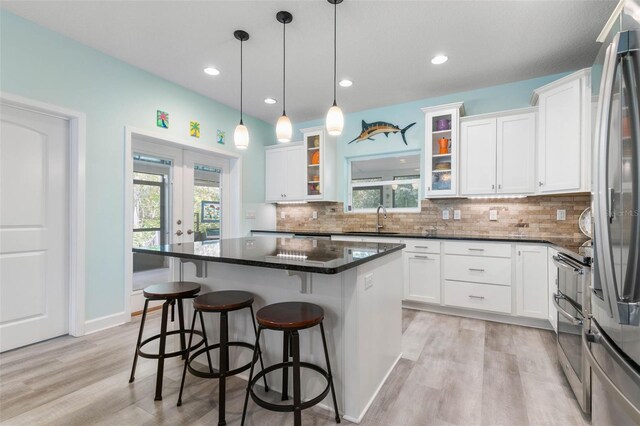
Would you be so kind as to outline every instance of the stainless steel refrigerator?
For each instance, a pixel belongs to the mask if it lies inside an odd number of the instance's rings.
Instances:
[[[593,426],[608,425],[640,425],[640,111],[640,5],[637,0],[628,0],[603,41],[603,46],[592,69],[592,91],[595,116],[593,134],[594,149],[592,206],[594,229],[594,264],[592,268],[591,306],[592,316],[583,340],[586,356],[591,367],[592,422]]]

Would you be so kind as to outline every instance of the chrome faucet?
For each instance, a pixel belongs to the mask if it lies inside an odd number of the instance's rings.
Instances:
[[[384,225],[380,223],[380,211],[382,208],[383,212],[383,218],[386,219],[387,217],[387,213],[386,209],[384,205],[380,204],[377,208],[376,215],[377,213],[377,219],[376,232],[380,233],[380,229],[384,227]]]

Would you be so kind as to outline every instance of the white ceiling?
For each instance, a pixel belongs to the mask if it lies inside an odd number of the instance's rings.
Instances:
[[[232,36],[235,29],[245,29],[252,37],[245,45],[245,112],[273,123],[282,110],[281,97],[282,25],[275,20],[278,10],[289,10],[295,19],[287,27],[287,113],[295,123],[323,117],[332,101],[332,49],[333,7],[325,0],[279,1],[13,1],[1,0],[3,8],[103,52],[235,108],[239,108],[239,42]],[[338,8],[338,77],[354,80],[352,88],[338,88],[338,103],[346,113],[567,71],[590,66],[598,50],[595,39],[616,5],[616,0],[582,1],[389,1],[345,0]],[[450,59],[445,65],[433,66],[429,58],[438,53],[446,53]],[[219,68],[222,74],[214,78],[201,71],[210,64]],[[279,104],[267,105],[262,101],[267,97],[278,98]]]

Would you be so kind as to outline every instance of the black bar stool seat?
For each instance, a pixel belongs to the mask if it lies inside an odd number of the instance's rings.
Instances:
[[[195,328],[196,316],[200,316],[201,327],[206,339],[206,333],[204,327],[203,312],[212,313],[220,313],[220,342],[210,345],[205,341],[205,346],[197,351],[192,352],[197,346],[191,347],[192,336],[190,336],[187,348],[187,357],[185,362],[177,405],[181,406],[185,379],[187,370],[192,374],[198,377],[219,379],[219,425],[225,425],[226,385],[226,378],[240,373],[252,367],[256,360],[252,357],[251,361],[232,370],[229,369],[229,347],[243,347],[258,352],[261,364],[263,369],[262,358],[258,344],[254,345],[248,342],[234,341],[228,341],[228,313],[242,309],[249,308],[251,313],[251,320],[256,337],[257,331],[253,309],[254,295],[248,292],[242,291],[229,290],[211,292],[200,295],[195,298],[193,304],[195,310],[191,328],[193,334],[199,333]],[[207,356],[209,371],[205,372],[197,369],[192,365],[193,361],[205,352]],[[220,349],[220,369],[214,369],[211,361],[210,350]],[[266,378],[264,378],[265,391],[268,391]]]
[[[283,347],[283,362],[264,368],[254,376],[253,371],[253,363],[255,363],[256,353],[254,349],[254,360],[252,364],[246,393],[242,421],[243,425],[245,420],[249,396],[258,405],[268,410],[280,412],[294,412],[294,425],[301,426],[301,411],[317,404],[323,400],[331,390],[336,423],[340,423],[340,419],[332,376],[325,334],[323,325],[324,311],[320,306],[305,302],[284,302],[265,306],[258,311],[256,316],[259,326],[257,335],[256,344],[259,340],[261,332],[266,329],[284,332]],[[282,385],[282,401],[288,400],[288,368],[293,369],[293,404],[274,404],[266,401],[257,396],[253,389],[255,384],[269,373],[281,369],[283,374]],[[320,326],[327,371],[317,365],[300,361],[299,335],[298,331],[313,327],[318,325]],[[301,367],[313,370],[320,374],[327,382],[325,389],[318,395],[304,402],[301,401],[301,394],[300,371]]]
[[[138,357],[157,359],[158,363],[155,400],[162,400],[162,389],[164,362],[166,358],[181,356],[185,359],[187,355],[187,348],[185,342],[186,334],[191,332],[184,327],[184,316],[182,300],[195,297],[200,290],[200,284],[193,282],[168,282],[151,285],[143,290],[145,301],[129,383],[135,381],[135,373]],[[162,306],[161,332],[143,340],[142,339],[149,301],[165,300]],[[177,333],[180,337],[180,349],[173,352],[166,353],[166,337]],[[171,320],[174,321],[174,310],[176,303],[178,308],[179,330],[167,331],[168,313],[171,306]],[[159,340],[159,348],[157,353],[151,353],[143,351],[144,346],[155,340]],[[201,331],[194,333],[203,338],[194,347],[198,347],[207,342],[204,335]]]

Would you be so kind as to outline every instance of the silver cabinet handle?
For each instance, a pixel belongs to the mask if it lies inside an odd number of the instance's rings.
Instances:
[[[539,181],[539,186],[542,187],[543,186],[543,182],[541,181]]]
[[[476,268],[468,268],[469,271],[479,272],[483,272],[485,271],[484,269]]]
[[[469,298],[479,300],[483,300],[486,298],[483,296],[478,296],[472,295],[468,295]]]
[[[495,184],[492,184],[491,188],[492,190],[495,189]]]
[[[427,256],[421,256],[417,255],[413,257],[416,257],[414,258],[429,260],[435,260]]]
[[[429,185],[428,190],[429,191],[431,191],[431,187]]]
[[[190,235],[194,233],[194,231],[190,229],[188,229],[187,232],[188,235]]]
[[[177,230],[175,234],[178,236],[180,236],[184,233],[180,230]]]
[[[479,252],[485,251],[485,249],[479,248],[468,248],[469,251],[481,251]]]
[[[498,189],[501,189],[502,185],[500,184],[498,184]]]
[[[430,247],[428,246],[415,246],[415,248],[423,249],[427,249]]]

